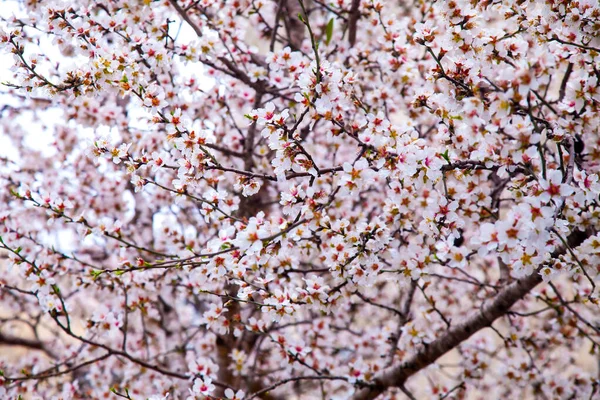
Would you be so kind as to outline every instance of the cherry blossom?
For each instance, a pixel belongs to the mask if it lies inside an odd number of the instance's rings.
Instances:
[[[492,398],[597,398],[599,391],[595,356],[600,338],[597,322],[600,284],[600,160],[599,7],[596,1],[470,1],[398,2],[374,0],[270,0],[62,1],[8,1],[0,13],[0,54],[4,56],[0,113],[0,398],[254,399],[321,398],[334,399],[471,398],[483,393]]]
[[[215,386],[210,379],[196,379],[193,387],[190,391],[193,395],[195,394],[207,396],[215,390]]]

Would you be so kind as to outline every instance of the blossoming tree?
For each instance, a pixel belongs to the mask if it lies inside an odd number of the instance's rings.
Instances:
[[[59,399],[292,399],[497,398],[584,399],[599,395],[594,361],[599,345],[600,182],[600,7],[597,1],[273,0],[25,0],[13,17],[5,14],[0,35],[2,52],[13,57],[11,73],[3,73],[1,132],[6,141],[0,168],[0,377],[0,397]]]

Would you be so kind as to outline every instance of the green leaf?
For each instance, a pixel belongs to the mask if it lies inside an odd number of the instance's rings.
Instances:
[[[331,18],[328,23],[326,27],[326,45],[330,45],[329,44],[332,38],[334,25],[334,18]]]
[[[304,17],[303,18],[302,14],[299,13],[298,16],[299,20],[304,23],[306,23]]]
[[[95,269],[91,271],[91,275],[93,276],[93,279],[97,279],[103,272],[102,270],[97,270]]]
[[[123,270],[118,270],[114,271],[114,274],[118,276],[120,276],[124,274],[126,272]]]
[[[448,148],[445,152],[440,154],[440,156],[450,164],[451,163],[449,157],[449,153]]]

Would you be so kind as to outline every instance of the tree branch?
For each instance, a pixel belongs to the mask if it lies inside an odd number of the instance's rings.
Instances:
[[[37,340],[31,339],[22,338],[13,336],[9,336],[2,333],[0,333],[0,346],[6,345],[9,346],[20,346],[36,350],[40,350],[46,352],[47,352],[43,342]]]
[[[350,400],[366,400],[373,399],[391,387],[401,387],[413,375],[432,364],[439,358],[456,347],[482,329],[490,326],[497,319],[505,315],[515,303],[522,299],[536,286],[543,281],[539,273],[540,266],[537,271],[530,275],[514,282],[507,286],[489,303],[483,306],[479,312],[447,330],[445,334],[431,343],[406,361],[400,364],[384,370],[374,376],[373,381],[374,385],[356,392]],[[569,243],[570,247],[576,247],[589,237],[589,233],[576,232],[569,237]],[[551,259],[554,259],[566,251],[564,247],[551,254]]]
[[[566,70],[560,85],[559,96],[557,102],[559,102],[563,100],[566,94],[566,90],[567,84],[573,70],[573,63],[569,63]]]
[[[360,7],[360,0],[353,0],[351,6],[348,21],[348,38],[350,46],[352,47],[356,44],[357,27],[357,23],[360,16],[359,5]]]
[[[202,29],[193,21],[192,21],[190,17],[184,9],[178,4],[177,0],[169,0],[169,2],[175,9],[180,16],[194,31],[197,35],[198,37],[202,37],[203,35]]]

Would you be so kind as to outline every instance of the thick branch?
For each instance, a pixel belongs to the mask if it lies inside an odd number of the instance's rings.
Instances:
[[[373,399],[390,387],[398,387],[406,382],[409,377],[430,365],[446,353],[454,348],[480,330],[491,325],[496,319],[504,315],[516,302],[520,300],[542,280],[539,274],[535,273],[509,285],[496,296],[492,302],[483,307],[481,311],[472,316],[462,323],[451,328],[441,337],[436,340],[405,362],[401,364],[385,370],[375,376],[374,381],[374,387],[361,390],[353,396],[351,400],[362,400]]]
[[[360,0],[353,0],[352,2],[348,20],[348,38],[350,46],[352,47],[356,44],[357,27],[357,23],[360,16],[359,5],[360,7]]]
[[[567,67],[566,71],[564,75],[560,86],[558,102],[562,101],[565,97],[567,84],[573,70],[573,63],[569,63]]]
[[[515,303],[522,299],[536,286],[543,280],[537,270],[531,275],[518,280],[505,287],[491,302],[483,306],[479,312],[447,330],[445,334],[431,343],[406,361],[400,364],[384,370],[374,376],[372,387],[363,389],[354,394],[351,400],[366,400],[373,399],[390,387],[401,387],[413,375],[432,364],[439,358],[482,329],[491,326],[495,320],[505,315]],[[576,232],[569,237],[569,247],[575,247],[582,243],[590,235],[580,232]],[[552,253],[552,259],[565,252],[564,248]]]
[[[0,333],[0,346],[18,346],[25,347],[30,349],[43,351],[51,357],[55,357],[53,353],[47,349],[43,342],[35,339],[28,339],[19,337],[11,336]]]
[[[388,359],[386,363],[386,368],[393,364],[398,347],[398,343],[401,335],[402,329],[409,319],[409,314],[415,291],[417,286],[417,282],[415,280],[411,280],[410,285],[407,291],[402,308],[400,312],[400,317],[398,322],[397,331],[396,335],[392,339],[392,345],[390,350],[388,354]]]
[[[40,350],[44,350],[44,346],[42,342],[37,340],[27,339],[18,337],[3,335],[5,334],[0,333],[0,345],[19,346],[26,347],[32,349]]]
[[[184,9],[178,4],[177,0],[169,0],[169,2],[175,9],[180,16],[194,31],[197,35],[198,37],[202,37],[203,35],[202,30],[197,24],[192,21],[190,17]]]
[[[298,16],[302,11],[298,0],[286,0],[285,5],[286,13],[284,13],[284,22],[290,46],[294,50],[301,50],[305,35],[304,24],[299,20]]]

